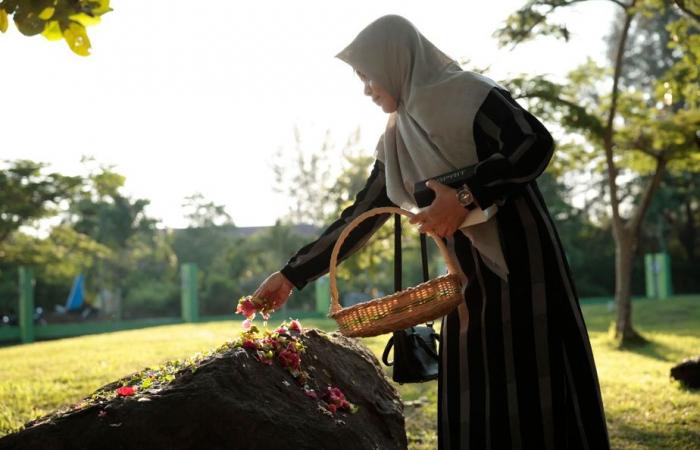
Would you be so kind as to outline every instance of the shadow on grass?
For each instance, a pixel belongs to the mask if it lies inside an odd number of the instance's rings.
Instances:
[[[675,360],[668,356],[675,354],[677,349],[664,343],[658,342],[651,338],[646,337],[644,343],[637,343],[618,345],[614,339],[610,339],[608,343],[613,349],[620,351],[632,353],[665,362],[672,362]]]

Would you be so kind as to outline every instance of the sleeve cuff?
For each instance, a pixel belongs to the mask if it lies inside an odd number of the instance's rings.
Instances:
[[[476,165],[473,174],[464,180],[471,193],[479,207],[483,210],[494,204],[498,197],[499,190],[488,186],[489,184],[509,174],[511,168],[507,158],[501,154],[495,153],[485,160]]]
[[[280,271],[298,290],[302,290],[306,286],[307,282],[305,282],[299,279],[294,272],[294,271],[289,265],[285,265]]]

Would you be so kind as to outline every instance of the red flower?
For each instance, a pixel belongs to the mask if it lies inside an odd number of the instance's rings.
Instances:
[[[119,396],[130,396],[134,395],[136,391],[135,387],[129,386],[124,386],[117,389],[116,392]]]
[[[340,401],[345,400],[345,396],[344,395],[340,389],[336,387],[330,387],[329,385],[328,389],[330,398],[333,401]]]
[[[335,404],[328,404],[326,408],[328,410],[334,413],[335,413],[337,408]]]
[[[281,334],[286,334],[288,330],[287,329],[286,327],[282,326],[279,327],[279,328],[275,330],[276,333]]]
[[[249,340],[245,340],[242,345],[244,349],[257,350],[257,346],[254,341]]]
[[[280,362],[283,367],[290,367],[296,370],[300,370],[300,358],[295,350],[294,345],[290,343],[286,349],[282,350],[279,354],[279,358]]]

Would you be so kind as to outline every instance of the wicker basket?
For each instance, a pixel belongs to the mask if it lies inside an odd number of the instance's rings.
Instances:
[[[448,274],[433,279],[390,295],[374,299],[345,308],[340,306],[336,280],[337,259],[340,248],[351,231],[367,218],[381,214],[396,213],[412,218],[413,213],[394,207],[373,208],[362,214],[347,225],[339,237],[333,249],[330,262],[330,273],[331,306],[328,317],[335,319],[342,335],[353,337],[368,337],[396,331],[439,318],[449,313],[463,300],[461,272],[442,240],[428,232],[435,242],[447,264]]]

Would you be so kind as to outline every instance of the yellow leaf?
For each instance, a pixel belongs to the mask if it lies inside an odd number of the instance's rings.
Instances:
[[[0,32],[6,32],[8,28],[8,18],[7,14],[5,10],[0,8]]]
[[[60,28],[59,21],[49,21],[46,25],[45,29],[41,34],[49,40],[52,41],[59,40],[63,38],[63,34]]]
[[[63,35],[71,50],[77,54],[83,56],[88,56],[91,45],[84,27],[80,24],[76,22],[70,22],[67,28],[63,30]]]
[[[54,7],[48,7],[41,11],[41,13],[37,16],[41,19],[46,21],[50,19],[54,15],[55,9]]]
[[[93,8],[92,12],[97,15],[101,15],[108,12],[113,10],[110,7],[110,0],[98,0],[98,6]]]

